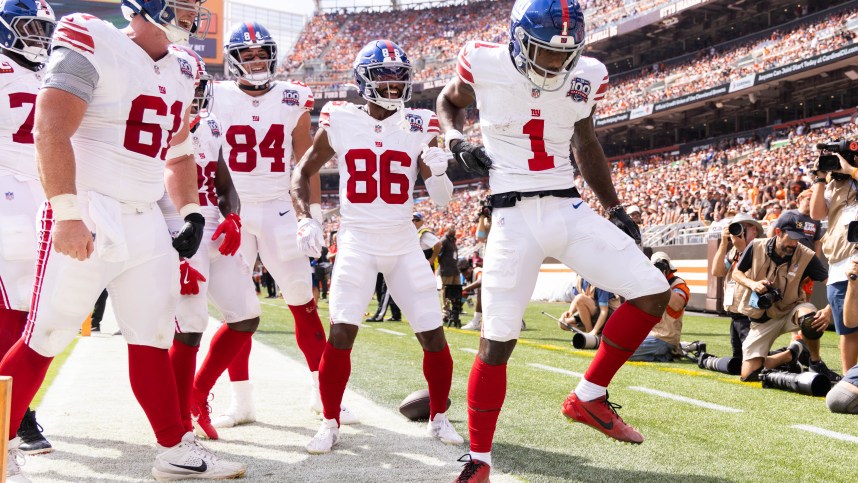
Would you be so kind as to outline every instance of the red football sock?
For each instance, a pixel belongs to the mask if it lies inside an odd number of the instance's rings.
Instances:
[[[487,364],[477,356],[471,370],[468,383],[468,422],[470,441],[470,451],[485,453],[491,452],[493,438],[500,412],[505,398],[506,388],[506,364],[494,366]]]
[[[311,372],[319,371],[322,354],[326,349],[326,342],[324,329],[319,316],[315,302],[312,298],[308,303],[298,306],[289,305],[289,308],[295,320],[295,334],[298,346],[304,355]]]
[[[338,425],[343,395],[350,375],[351,367],[350,357],[351,349],[345,350],[336,349],[329,341],[325,346],[319,366],[319,389],[325,419],[337,419]]]
[[[12,346],[0,363],[0,375],[12,376],[14,382],[11,405],[9,433],[9,439],[15,438],[21,422],[28,407],[43,381],[53,358],[40,355],[24,343],[23,338]]]
[[[249,359],[252,346],[252,338],[249,338],[243,347],[242,347],[228,367],[229,377],[231,382],[245,381],[249,380]]]
[[[584,376],[585,380],[603,387],[607,387],[616,373],[631,356],[647,336],[652,328],[660,321],[661,317],[648,314],[632,304],[625,302],[609,317],[601,336],[623,349],[614,347],[603,340],[599,347],[595,356]]]
[[[147,346],[128,344],[128,350],[130,383],[134,394],[147,417],[154,432],[158,443],[165,447],[171,447],[179,444],[186,431],[180,416],[177,390],[169,355],[167,350]]]
[[[179,407],[181,418],[186,431],[193,431],[190,409],[190,404],[196,366],[196,358],[199,346],[191,346],[175,339],[171,347],[169,353],[177,388]]]
[[[217,380],[252,336],[253,332],[242,332],[230,329],[229,324],[223,323],[213,338],[208,352],[194,380],[194,389],[205,394],[209,393]]]
[[[428,388],[430,397],[430,420],[434,418],[435,414],[446,412],[447,407],[446,405],[450,391],[453,372],[453,362],[448,345],[438,352],[431,352],[424,350],[423,367],[424,376],[428,384]]]
[[[23,332],[27,322],[28,312],[8,309],[0,308],[0,360],[20,338]]]

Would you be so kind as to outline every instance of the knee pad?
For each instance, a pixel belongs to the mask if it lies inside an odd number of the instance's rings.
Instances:
[[[78,328],[73,329],[54,329],[42,332],[38,331],[34,331],[27,345],[37,353],[45,357],[56,357],[78,336]]]
[[[841,382],[832,387],[826,397],[826,404],[830,411],[834,413],[851,414],[858,414],[858,394],[851,391],[843,384],[850,384]]]
[[[283,295],[287,305],[304,305],[313,299],[312,292],[312,288],[310,280],[290,280],[286,286],[282,286]]]

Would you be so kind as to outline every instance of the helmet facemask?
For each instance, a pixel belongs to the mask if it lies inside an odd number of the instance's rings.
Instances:
[[[200,75],[199,80],[194,92],[194,98],[191,105],[193,114],[201,118],[205,118],[209,116],[214,102],[213,89],[213,76],[204,71]]]
[[[584,43],[563,44],[558,42],[546,42],[529,35],[522,27],[518,26],[514,29],[515,40],[520,44],[520,52],[515,58],[516,66],[535,87],[545,91],[556,91],[562,87],[570,73],[577,63],[583,51]],[[558,70],[543,67],[535,61],[543,51],[563,53],[567,56]]]
[[[277,60],[277,52],[276,45],[267,44],[269,45],[238,45],[227,49],[227,61],[230,72],[235,76],[255,86],[263,86],[267,84],[274,78]],[[250,59],[242,61],[241,53],[252,48],[257,48],[264,49],[268,54],[268,59],[262,59],[257,55]],[[256,64],[264,63],[265,69],[258,69]]]
[[[56,24],[54,20],[49,18],[33,16],[20,16],[15,18],[9,23],[0,17],[0,22],[16,36],[10,46],[3,46],[4,50],[20,55],[28,62],[35,64],[41,64],[47,61],[50,49],[51,40]]]
[[[412,92],[413,69],[410,63],[395,61],[386,61],[367,64],[360,64],[355,67],[355,74],[364,81],[364,88],[360,94],[368,101],[388,110],[393,111],[404,108],[406,102],[410,100]],[[399,96],[392,98],[387,95],[392,88],[399,90]]]

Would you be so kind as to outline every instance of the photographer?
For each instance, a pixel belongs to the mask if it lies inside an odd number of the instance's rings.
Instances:
[[[685,280],[675,275],[676,269],[668,255],[663,252],[656,252],[651,256],[651,261],[664,275],[671,287],[671,298],[660,322],[652,328],[649,334],[631,357],[629,361],[664,362],[672,362],[674,354],[681,355],[680,344],[682,325],[682,317],[690,296],[690,290]]]
[[[737,262],[749,243],[764,233],[761,224],[745,213],[738,213],[721,232],[721,241],[713,259],[712,275],[716,277],[725,277],[724,284],[724,307],[731,319],[730,332],[730,338],[734,358],[742,359],[742,346],[750,329],[751,321],[747,316],[730,307],[734,305],[736,282],[731,278]]]
[[[559,324],[561,329],[568,330],[567,326],[581,325],[584,331],[594,335],[598,335],[613,310],[620,306],[619,299],[614,294],[596,287],[578,275],[572,293],[574,297],[568,310],[561,314],[560,318],[563,324]]]
[[[435,235],[430,229],[424,226],[424,218],[422,214],[418,212],[413,212],[412,221],[418,231],[418,235],[420,247],[434,272],[435,268],[435,263],[440,253],[442,245],[440,238]]]
[[[492,211],[488,196],[479,202],[480,204],[476,216],[476,220],[477,226],[475,236],[478,242],[485,243],[491,228],[491,219]]]
[[[804,237],[798,240],[800,243],[814,251],[818,257],[822,257],[822,244],[821,240],[822,236],[821,222],[813,219],[810,215],[810,208],[812,193],[810,190],[806,190],[797,195],[798,209],[784,211],[780,216],[770,224],[768,235],[766,236],[771,237],[775,235],[775,229],[780,227],[783,223],[793,223],[804,232]]]
[[[858,169],[837,154],[839,168],[826,172],[820,170],[833,167],[824,165],[826,160],[832,160],[831,155],[822,155],[814,168],[816,176],[812,192],[810,214],[813,219],[818,220],[828,219],[828,229],[822,240],[822,250],[829,263],[829,276],[827,284],[827,297],[832,310],[832,316],[836,331],[840,338],[841,365],[844,372],[858,363],[858,327],[850,328],[844,324],[844,301],[847,289],[847,271],[853,251],[853,246],[847,239],[849,224],[858,216],[858,201],[856,197],[857,184],[854,177],[858,174]]]
[[[781,334],[798,331],[801,317],[813,314],[808,326],[818,333],[822,333],[830,322],[831,312],[830,305],[819,311],[807,301],[807,293],[801,288],[806,278],[816,281],[827,280],[827,270],[811,250],[797,242],[805,234],[793,223],[784,223],[773,238],[753,240],[739,260],[732,276],[737,283],[734,304],[731,309],[748,316],[752,323],[747,337],[744,342],[741,375],[743,381],[756,380],[762,367],[770,369],[796,361],[805,349],[803,341],[793,341],[786,351],[772,355],[768,355],[773,343]],[[805,338],[810,351],[810,370],[824,375],[830,379],[839,380],[839,376],[831,372],[819,358],[819,339]]]

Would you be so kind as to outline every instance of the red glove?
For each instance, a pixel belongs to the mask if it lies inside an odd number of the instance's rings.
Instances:
[[[183,259],[180,264],[180,291],[181,295],[195,295],[199,293],[199,283],[207,280],[200,272],[193,268],[187,260]]]
[[[233,256],[239,250],[241,239],[241,221],[239,215],[235,213],[230,213],[218,227],[213,235],[211,239],[215,240],[223,234],[224,238],[219,248],[219,252],[224,255]]]

